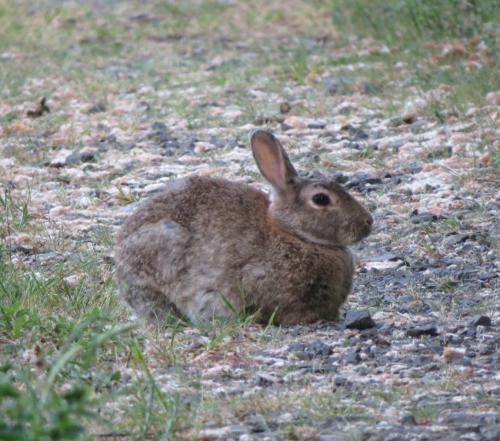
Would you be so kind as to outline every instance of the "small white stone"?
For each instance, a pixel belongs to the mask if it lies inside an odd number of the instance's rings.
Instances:
[[[82,279],[82,274],[80,273],[76,273],[78,274],[73,274],[69,276],[68,276],[63,279],[66,284],[71,287],[77,286],[81,279]]]
[[[49,211],[49,218],[55,218],[59,217],[63,215],[67,212],[69,211],[69,207],[63,206],[56,206]]]
[[[16,165],[16,161],[15,158],[3,158],[5,159],[0,159],[0,167],[9,169],[7,168],[13,167]]]
[[[74,155],[73,151],[66,149],[62,149],[57,152],[57,153],[55,157],[50,161],[50,166],[55,167],[62,167],[66,165],[70,162],[72,155]]]
[[[207,142],[197,142],[196,145],[195,143],[194,152],[198,154],[202,154],[207,152],[215,148],[216,147],[212,144]]]
[[[306,128],[309,120],[310,119],[297,116],[291,116],[287,118],[286,118],[284,122],[284,124],[297,129],[302,129]]]
[[[145,193],[149,193],[163,190],[164,189],[168,186],[167,185],[163,183],[156,183],[154,184],[150,184],[144,187],[144,191]]]
[[[382,270],[396,268],[400,266],[401,265],[401,261],[374,261],[372,262],[368,262],[365,264],[365,268],[369,270],[372,269]]]

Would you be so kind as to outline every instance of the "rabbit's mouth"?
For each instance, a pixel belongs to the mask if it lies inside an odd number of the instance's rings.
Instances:
[[[359,222],[352,222],[344,229],[345,233],[339,240],[341,244],[345,246],[354,244],[359,242],[365,238],[371,233],[373,221],[371,215],[366,221],[360,224]]]
[[[367,223],[359,228],[353,235],[351,244],[353,244],[359,242],[368,236],[369,236],[372,230],[372,222],[368,223]]]

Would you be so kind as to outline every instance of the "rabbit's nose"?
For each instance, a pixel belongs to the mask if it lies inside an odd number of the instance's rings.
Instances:
[[[373,219],[370,215],[366,220],[366,224],[371,227],[373,224]]]

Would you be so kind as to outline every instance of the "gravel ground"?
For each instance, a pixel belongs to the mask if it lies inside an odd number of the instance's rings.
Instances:
[[[353,249],[357,262],[353,292],[345,306],[347,317],[338,322],[282,328],[248,325],[224,334],[215,345],[213,331],[196,328],[168,329],[145,343],[151,372],[161,390],[180,394],[182,401],[210,407],[194,428],[185,427],[177,433],[180,438],[240,440],[266,439],[349,440],[500,440],[500,287],[498,252],[500,182],[492,151],[480,148],[488,141],[498,148],[500,113],[500,92],[488,91],[481,105],[466,105],[463,113],[445,115],[443,122],[429,115],[429,106],[445,97],[452,85],[443,84],[425,93],[407,83],[414,71],[402,61],[395,79],[389,67],[365,55],[384,54],[388,49],[375,41],[357,39],[341,40],[332,35],[299,34],[292,37],[279,27],[267,38],[259,27],[247,39],[162,32],[160,27],[148,28],[165,19],[144,6],[144,11],[121,9],[115,15],[134,32],[145,29],[146,40],[127,42],[128,59],[112,58],[81,69],[95,71],[92,84],[108,79],[108,86],[97,94],[86,92],[75,79],[61,74],[31,75],[18,95],[0,98],[0,115],[16,115],[2,120],[0,144],[0,185],[20,201],[27,198],[36,229],[10,232],[6,237],[13,263],[39,270],[79,255],[95,254],[110,262],[113,234],[139,201],[160,191],[169,180],[194,173],[226,177],[264,187],[249,153],[248,136],[254,127],[270,127],[288,147],[292,160],[304,173],[328,175],[344,185],[374,213],[374,233]],[[294,60],[287,58],[287,47],[309,51],[308,64],[323,57],[344,62],[293,74]],[[167,363],[157,353],[159,347],[175,340],[176,361]],[[0,54],[3,62],[21,63],[22,53],[11,50]],[[45,91],[49,113],[38,103],[37,90]],[[86,277],[79,271],[65,275],[69,284]],[[131,370],[125,363],[120,387],[124,387]],[[78,56],[68,63],[78,70]],[[482,57],[480,40],[473,48]],[[56,25],[64,28],[68,16]]]

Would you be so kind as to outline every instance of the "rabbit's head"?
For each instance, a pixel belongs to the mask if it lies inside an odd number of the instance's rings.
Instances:
[[[336,182],[320,179],[306,179],[299,177],[280,142],[270,132],[263,130],[256,130],[251,137],[251,145],[254,158],[261,173],[272,186],[273,190],[269,210],[271,218],[277,222],[280,226],[309,242],[326,245],[338,245],[345,246],[359,241],[370,233],[373,221],[369,212],[364,208],[341,186]]]

